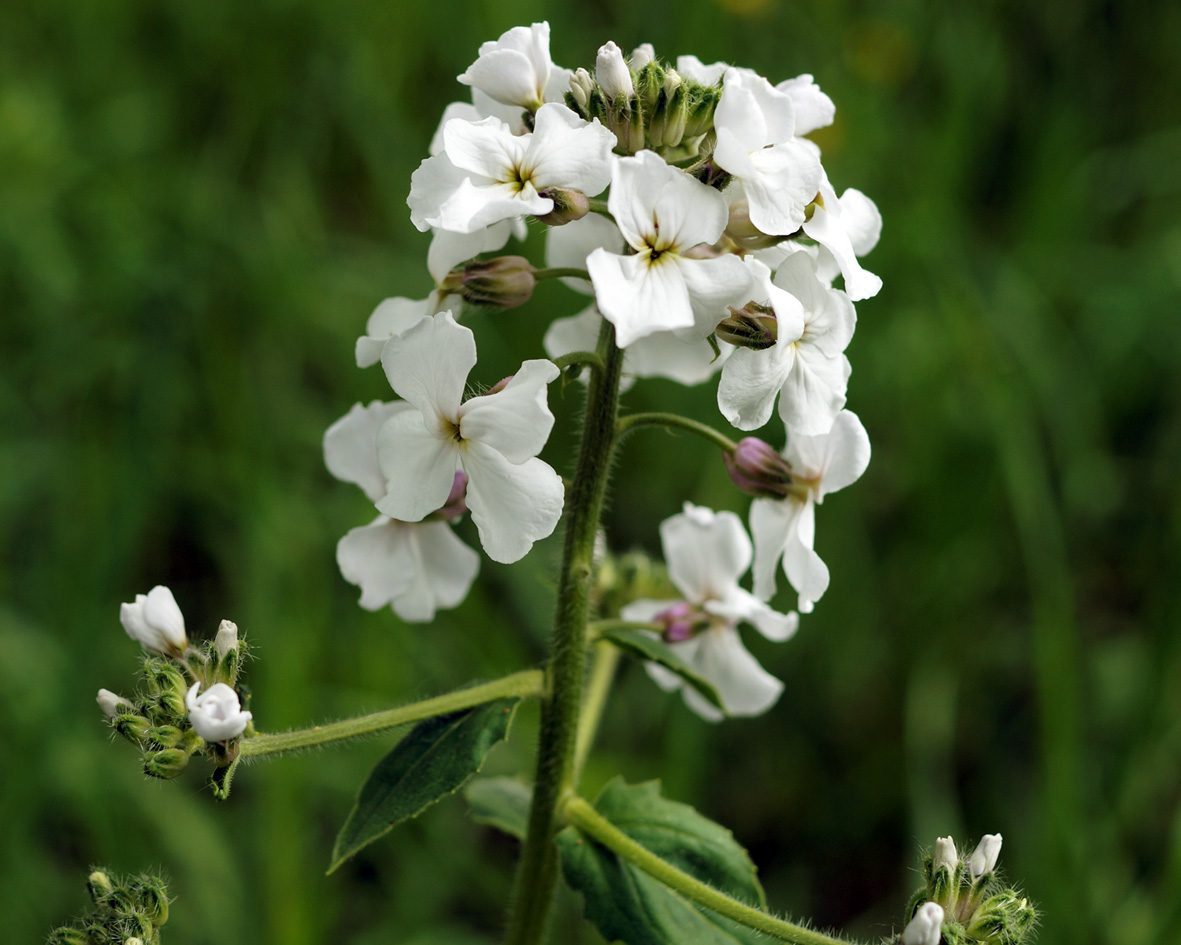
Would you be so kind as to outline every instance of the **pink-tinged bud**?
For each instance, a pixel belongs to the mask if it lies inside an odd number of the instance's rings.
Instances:
[[[782,456],[767,443],[757,438],[749,437],[741,439],[732,454],[723,454],[727,471],[735,485],[744,492],[755,497],[784,498],[793,492],[793,481],[790,468]]]
[[[521,305],[529,300],[536,284],[533,265],[526,258],[519,256],[504,256],[485,261],[473,262],[453,270],[448,274],[441,287],[443,293],[453,292],[460,294],[465,301],[472,304],[494,306],[507,309]]]
[[[730,206],[728,222],[724,233],[736,244],[746,250],[755,250],[769,248],[783,241],[784,237],[765,234],[754,225],[750,218],[748,200],[739,200]]]
[[[662,638],[666,643],[677,643],[690,639],[709,622],[709,617],[686,602],[678,602],[655,616],[654,623],[663,625]]]
[[[468,477],[464,471],[460,470],[455,473],[452,489],[443,507],[435,514],[445,520],[453,522],[462,517],[468,510],[465,502]]]
[[[764,350],[776,344],[778,332],[778,323],[772,307],[751,301],[740,309],[728,307],[730,315],[717,324],[715,331],[717,338],[730,344],[755,350]]]
[[[537,217],[540,223],[550,226],[559,226],[582,219],[590,211],[590,201],[586,194],[576,190],[566,188],[552,187],[542,191],[541,196],[548,197],[553,201],[554,207],[551,212]]]

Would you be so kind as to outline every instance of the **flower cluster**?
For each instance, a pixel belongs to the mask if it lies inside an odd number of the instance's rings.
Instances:
[[[515,562],[555,529],[565,505],[562,479],[540,456],[553,425],[546,392],[562,365],[593,349],[605,330],[624,354],[624,373],[701,385],[718,374],[719,414],[740,431],[756,431],[778,417],[783,448],[749,436],[725,457],[734,483],[756,497],[749,514],[754,546],[735,515],[688,506],[660,531],[679,601],[623,600],[622,619],[655,627],[678,658],[715,686],[725,714],[757,714],[773,704],[782,687],[743,647],[736,626],[745,621],[776,641],[792,636],[799,617],[769,608],[780,566],[798,596],[797,611],[807,613],[828,588],[829,570],[814,549],[816,504],[861,476],[869,460],[869,440],[857,417],[844,408],[851,367],[845,353],[855,329],[854,302],[876,294],[882,283],[858,262],[877,242],[882,222],[872,201],[854,189],[837,196],[809,133],[832,123],[836,108],[808,74],[774,83],[750,70],[684,56],[664,62],[647,43],[628,56],[611,41],[600,47],[592,70],[557,67],[550,58],[548,23],[514,28],[486,45],[458,81],[471,87],[471,100],[447,106],[426,158],[412,176],[408,203],[413,224],[432,235],[426,266],[435,287],[425,300],[391,297],[377,306],[356,346],[359,366],[381,365],[397,400],[356,406],[324,435],[325,464],[336,477],[357,484],[381,514],[341,538],[336,554],[343,576],[361,588],[360,605],[371,610],[389,605],[405,621],[424,621],[464,600],[480,559],[452,530],[469,511],[484,552],[496,562]],[[592,301],[580,314],[551,321],[543,342],[550,360],[529,360],[487,392],[466,392],[476,360],[477,313],[523,305],[544,278],[558,278]],[[546,269],[519,255],[493,256],[530,224],[546,228]],[[695,690],[685,689],[687,703],[707,719],[722,713]],[[653,663],[649,672],[665,688],[679,688],[683,680]],[[737,585],[753,563],[753,595]]]
[[[181,775],[193,754],[203,748],[216,767],[225,768],[238,757],[238,741],[251,723],[252,713],[244,709],[235,687],[246,646],[233,622],[223,619],[213,640],[198,648],[187,640],[183,616],[170,589],[157,585],[146,595],[138,595],[135,602],[121,605],[120,619],[129,636],[141,643],[145,651],[142,674],[145,688],[131,699],[101,688],[96,699],[114,730],[140,748],[145,774],[167,780]]]
[[[142,874],[131,877],[121,877],[103,869],[93,869],[87,879],[87,887],[93,906],[91,914],[69,926],[57,928],[48,935],[48,945],[157,945],[160,941],[160,928],[168,921],[170,901],[165,883],[156,875]]]

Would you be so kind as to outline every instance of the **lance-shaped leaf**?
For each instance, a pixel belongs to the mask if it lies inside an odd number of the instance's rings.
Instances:
[[[713,685],[677,656],[675,652],[658,638],[642,630],[628,629],[609,629],[602,634],[602,638],[609,641],[630,655],[654,662],[674,673],[692,687],[714,706],[725,711],[719,696]]]
[[[472,819],[478,823],[487,825],[523,840],[527,833],[529,816],[532,799],[532,786],[512,777],[479,778],[471,782],[464,792]]]
[[[375,767],[360,790],[357,802],[337,837],[329,873],[365,846],[382,836],[398,823],[416,816],[433,803],[457,790],[480,769],[489,750],[506,736],[519,698],[506,698],[455,713],[425,720],[414,727]]]
[[[608,941],[620,941],[628,945],[751,945],[766,942],[765,936],[697,905],[572,826],[559,833],[557,840],[566,882],[584,896],[585,915]],[[751,860],[729,831],[685,805],[660,797],[658,781],[629,786],[618,778],[609,783],[595,803],[596,810],[630,838],[675,867],[729,895],[758,907],[766,903]]]

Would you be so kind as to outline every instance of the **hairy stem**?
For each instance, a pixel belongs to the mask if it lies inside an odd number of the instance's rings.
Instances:
[[[741,924],[794,945],[850,945],[846,941],[779,919],[740,901],[698,880],[655,855],[633,840],[603,817],[586,800],[572,795],[566,800],[563,811],[568,821],[623,859],[643,870],[667,886],[693,901]]]
[[[737,447],[736,443],[710,426],[677,414],[655,412],[651,413],[638,413],[621,419],[617,425],[617,436],[621,438],[638,428],[645,426],[662,426],[669,429],[682,429],[704,438],[728,453],[733,453]]]
[[[256,735],[241,740],[240,757],[254,757],[314,747],[376,733],[396,727],[512,696],[528,697],[543,694],[545,687],[545,676],[541,670],[527,670],[490,682],[466,688],[418,702],[367,715],[289,732]]]
[[[554,841],[559,800],[572,789],[579,718],[582,702],[587,647],[586,632],[592,591],[594,545],[608,479],[614,441],[622,353],[614,343],[614,328],[604,320],[597,349],[604,368],[590,378],[582,439],[573,483],[568,500],[568,516],[548,669],[551,683],[548,697],[543,698],[536,773],[528,833],[518,870],[506,941],[510,945],[539,945],[544,936],[558,872],[557,853]]]
[[[576,351],[552,359],[554,364],[561,370],[574,365],[588,366],[597,371],[602,371],[603,363],[597,353],[586,351]]]

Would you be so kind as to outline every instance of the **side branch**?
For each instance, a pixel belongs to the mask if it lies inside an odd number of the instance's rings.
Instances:
[[[568,821],[617,855],[693,901],[741,924],[794,945],[851,945],[845,941],[774,917],[742,902],[698,880],[655,855],[633,840],[603,817],[583,798],[572,796],[565,801],[564,812]]]
[[[709,441],[727,453],[733,453],[737,447],[736,443],[710,426],[677,414],[654,412],[652,413],[638,413],[620,419],[617,424],[617,437],[621,438],[638,428],[645,426],[662,426],[669,429],[680,429],[688,431]]]
[[[542,695],[545,688],[545,673],[540,670],[527,670],[490,682],[466,688],[418,702],[351,719],[289,732],[257,735],[241,740],[240,757],[255,757],[319,746],[380,732],[410,723],[476,706],[502,698],[514,696],[526,697]]]

